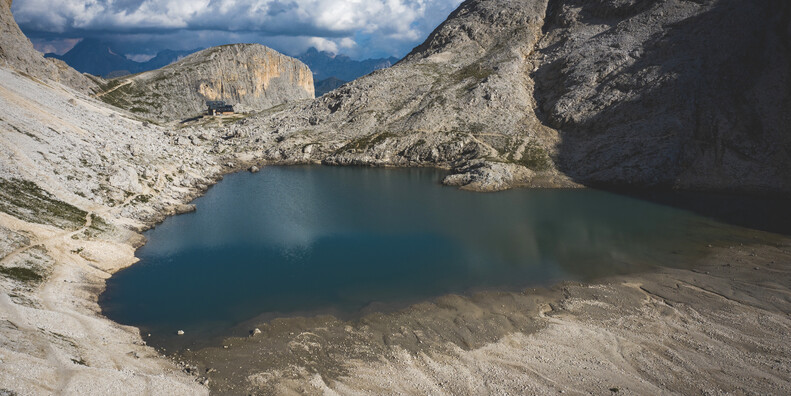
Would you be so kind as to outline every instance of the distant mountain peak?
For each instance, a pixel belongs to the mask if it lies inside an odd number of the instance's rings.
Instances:
[[[373,71],[389,67],[396,63],[399,59],[392,57],[386,58],[359,60],[353,60],[349,56],[341,54],[336,54],[326,51],[320,51],[314,47],[310,47],[304,54],[296,57],[310,67],[314,75],[314,81],[318,82],[326,80],[333,77],[345,82],[354,80]]]
[[[177,61],[192,53],[199,51],[201,49],[182,51],[165,49],[161,51],[153,58],[145,62],[137,62],[128,58],[119,51],[113,49],[109,43],[99,39],[88,37],[77,43],[73,48],[63,55],[48,54],[44,56],[62,60],[80,72],[97,75],[107,78],[112,78],[121,75],[138,73],[158,69]]]

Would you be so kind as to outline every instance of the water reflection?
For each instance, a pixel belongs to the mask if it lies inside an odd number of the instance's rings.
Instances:
[[[733,229],[686,211],[625,196],[591,190],[518,190],[492,194],[471,193],[437,185],[442,174],[428,169],[394,170],[361,168],[289,167],[267,168],[257,174],[232,174],[197,201],[198,212],[170,218],[148,234],[149,243],[137,252],[142,262],[112,277],[100,301],[107,316],[119,322],[138,326],[156,334],[172,334],[177,328],[188,331],[184,339],[229,331],[234,325],[262,314],[331,311],[341,315],[352,315],[373,302],[409,302],[445,294],[484,288],[513,288],[636,271],[658,264],[680,263],[703,252],[705,246],[727,236]]]

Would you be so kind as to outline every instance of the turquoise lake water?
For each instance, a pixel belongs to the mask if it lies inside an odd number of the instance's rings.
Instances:
[[[679,209],[598,190],[516,190],[497,193],[473,193],[439,185],[443,172],[429,169],[385,169],[313,166],[309,167],[267,167],[257,174],[241,173],[230,175],[195,201],[197,212],[171,217],[145,234],[149,242],[136,252],[141,262],[112,276],[99,300],[105,315],[118,322],[140,327],[153,344],[167,345],[181,328],[187,335],[177,338],[182,345],[246,331],[243,323],[281,316],[330,313],[346,318],[377,309],[394,308],[445,294],[546,285],[565,280],[582,280],[643,270],[656,265],[680,265],[704,253],[707,244],[727,238],[729,226]]]

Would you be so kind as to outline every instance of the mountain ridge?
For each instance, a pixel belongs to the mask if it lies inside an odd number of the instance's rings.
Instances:
[[[113,51],[110,45],[98,39],[86,38],[79,42],[71,49],[62,55],[50,53],[44,55],[48,58],[54,58],[62,60],[78,71],[107,78],[119,77],[125,74],[136,74],[161,68],[193,53],[200,51],[200,49],[180,51],[172,50],[162,50],[153,58],[145,62],[134,61]]]
[[[389,67],[396,63],[399,59],[394,57],[358,60],[354,60],[345,55],[332,53],[325,51],[320,51],[313,46],[304,53],[295,57],[310,67],[314,74],[314,80],[319,81],[334,77],[344,81],[351,81],[377,70]]]
[[[314,142],[329,141],[313,147],[310,158],[324,163],[393,166],[443,166],[455,171],[445,182],[471,189],[502,189],[522,185],[586,185],[754,192],[791,193],[791,154],[782,147],[791,147],[788,112],[781,111],[790,101],[789,79],[789,4],[776,0],[749,7],[739,0],[696,2],[665,0],[648,3],[623,0],[523,0],[519,1],[467,0],[420,45],[394,66],[362,77],[314,101],[253,122],[260,130],[299,131],[293,144],[306,144],[305,134]],[[361,142],[343,151],[330,142],[341,137]],[[292,155],[290,146],[270,151],[273,159]]]

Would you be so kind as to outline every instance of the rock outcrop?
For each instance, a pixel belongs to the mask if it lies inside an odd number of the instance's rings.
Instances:
[[[29,77],[41,80],[49,80],[58,82],[84,93],[91,93],[97,87],[91,80],[69,67],[63,61],[46,59],[35,49],[30,41],[22,32],[14,20],[11,10],[12,0],[4,0],[0,5],[0,66],[15,70]]]
[[[143,117],[161,121],[181,120],[198,115],[205,110],[205,101],[223,100],[236,106],[238,111],[250,112],[263,110],[285,103],[314,98],[313,78],[310,69],[298,60],[288,57],[259,44],[235,44],[211,48],[198,52],[164,68],[131,76],[110,80],[104,87],[105,92],[98,94],[106,102],[128,110]]]
[[[453,183],[468,179],[471,188],[480,189],[479,175],[507,170],[497,163],[515,164],[532,170],[533,179],[513,178],[515,185],[570,185],[576,183],[721,190],[790,192],[791,188],[791,135],[788,111],[791,73],[789,53],[789,3],[778,0],[757,3],[740,0],[693,1],[665,0],[648,2],[624,0],[468,0],[399,64],[356,80],[314,101],[254,121],[261,133],[278,132],[280,145],[268,153],[273,160],[306,159],[334,164],[409,165],[443,166],[463,172],[473,160],[490,171],[453,177]],[[303,149],[312,143],[309,156]]]

